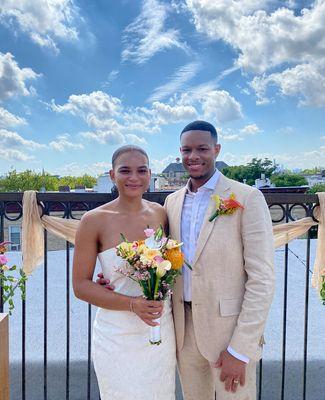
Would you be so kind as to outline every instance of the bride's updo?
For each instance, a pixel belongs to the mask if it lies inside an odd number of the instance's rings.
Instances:
[[[121,147],[120,147],[116,150],[115,151],[112,156],[112,168],[114,168],[115,167],[116,161],[120,155],[121,155],[128,152],[133,152],[135,151],[140,153],[145,156],[149,165],[149,158],[145,150],[144,151],[141,147],[134,145],[125,145]]]

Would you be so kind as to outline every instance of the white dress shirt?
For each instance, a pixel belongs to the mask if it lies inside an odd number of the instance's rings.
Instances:
[[[198,188],[197,192],[192,192],[190,186],[190,179],[186,185],[187,191],[183,205],[181,219],[181,239],[183,243],[182,250],[186,261],[191,265],[193,262],[196,250],[197,243],[204,218],[212,193],[213,194],[220,175],[220,171],[216,169],[215,173],[213,175],[205,184]],[[184,297],[184,301],[191,301],[192,297],[191,294],[192,276],[191,271],[188,267],[184,266],[182,271],[183,277]],[[247,363],[248,363],[249,358],[238,353],[230,347],[228,346],[227,350],[232,355],[238,359]]]

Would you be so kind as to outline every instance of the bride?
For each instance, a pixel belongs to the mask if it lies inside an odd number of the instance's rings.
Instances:
[[[93,360],[100,391],[101,400],[175,400],[175,370],[176,360],[174,330],[170,302],[150,301],[143,299],[139,284],[117,272],[117,268],[126,262],[116,255],[115,246],[120,243],[121,232],[130,241],[145,239],[144,231],[148,226],[156,230],[160,225],[167,226],[167,219],[164,209],[160,205],[142,199],[143,194],[149,186],[150,178],[149,160],[145,151],[139,147],[127,145],[116,150],[112,158],[111,180],[116,184],[119,195],[117,199],[88,212],[82,217],[76,236],[73,267],[73,285],[75,296],[98,307],[93,329]],[[116,290],[110,291],[92,281],[97,256],[100,263],[104,277],[110,280]],[[149,344],[150,327],[158,324],[154,321],[161,316],[162,345],[154,346]]]

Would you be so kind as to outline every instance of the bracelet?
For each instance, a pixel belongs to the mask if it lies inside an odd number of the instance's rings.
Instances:
[[[133,312],[134,312],[133,307],[133,305],[134,297],[131,297],[130,302],[130,311]]]

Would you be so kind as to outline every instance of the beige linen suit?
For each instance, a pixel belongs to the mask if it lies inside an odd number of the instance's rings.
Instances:
[[[217,394],[217,399],[253,400],[256,396],[255,377],[256,373],[255,364],[261,357],[264,327],[274,292],[274,258],[272,224],[269,212],[262,193],[256,189],[229,179],[221,174],[217,183],[214,193],[226,199],[232,192],[245,208],[236,210],[234,214],[219,216],[212,222],[207,221],[216,208],[214,200],[210,200],[198,240],[195,257],[192,266],[192,312],[189,321],[185,321],[182,276],[177,279],[173,292],[173,310],[178,354],[181,378],[185,399],[212,400],[210,391],[204,392],[204,386],[208,386],[196,379],[200,367],[189,367],[192,350],[197,352],[210,362],[216,361],[220,353],[230,345],[235,351],[248,357],[250,361],[246,369],[246,384],[244,388],[240,387],[236,394],[226,392],[218,379],[218,370],[213,370]],[[168,215],[170,236],[181,241],[181,216],[186,187],[166,197],[165,208]],[[192,337],[186,337],[186,332],[192,325]],[[188,343],[184,347],[184,337]],[[196,393],[199,387],[200,394]]]

